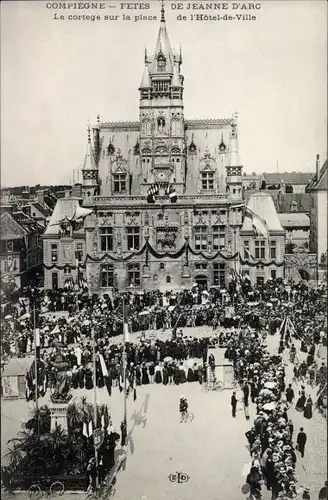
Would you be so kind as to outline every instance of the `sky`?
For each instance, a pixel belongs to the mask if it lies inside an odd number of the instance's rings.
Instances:
[[[148,0],[150,9],[126,11],[117,0],[105,1],[105,10],[55,10],[56,2],[24,1],[2,1],[1,11],[1,186],[69,183],[72,179],[72,172],[83,165],[87,139],[87,123],[95,124],[98,112],[102,121],[138,121],[139,88],[144,66],[144,47],[151,54],[155,46],[159,26],[160,4],[158,0]],[[327,156],[327,6],[326,0],[265,0],[260,3],[260,10],[232,10],[232,2],[226,11],[186,10],[188,1],[184,0],[184,10],[171,9],[174,2],[166,0],[166,21],[172,48],[182,47],[183,61],[185,118],[230,118],[237,109],[239,116],[239,144],[245,172],[314,171],[316,154],[320,154],[322,163]],[[178,21],[177,16],[191,14],[246,14],[256,16],[255,21]],[[67,15],[99,14],[102,20],[69,20]],[[136,15],[157,16],[157,20],[133,21]],[[104,20],[103,15],[120,15],[117,21]],[[132,16],[132,21],[124,21],[121,17],[124,13]],[[65,19],[54,19],[55,14],[64,15]],[[210,0],[194,4],[220,3]]]

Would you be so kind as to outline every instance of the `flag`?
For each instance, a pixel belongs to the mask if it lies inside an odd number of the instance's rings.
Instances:
[[[123,310],[123,317],[124,315],[123,323],[123,330],[124,340],[125,342],[129,342],[129,334],[128,315],[128,306],[125,304],[124,303]]]
[[[91,437],[93,433],[93,424],[91,419],[88,426],[89,436],[90,437]]]
[[[147,203],[154,203],[155,201],[154,195],[158,194],[159,190],[159,185],[157,184],[152,184],[148,190],[147,197]]]
[[[247,207],[245,207],[245,217],[247,217],[251,219],[254,230],[258,235],[262,236],[266,239],[270,238],[269,237],[269,232],[268,227],[264,219]]]
[[[26,377],[26,400],[29,401],[30,394],[29,381],[29,376],[27,372]]]
[[[87,423],[85,422],[83,422],[83,428],[82,433],[87,439],[89,436],[88,432]]]
[[[172,203],[176,203],[177,199],[177,196],[174,186],[171,185],[170,188],[169,194],[170,202]]]
[[[254,257],[245,246],[244,249],[245,253],[249,254],[248,255],[248,257],[250,257],[254,262],[256,259]]]
[[[102,371],[103,377],[108,377],[108,371],[102,354],[98,353],[99,358]]]

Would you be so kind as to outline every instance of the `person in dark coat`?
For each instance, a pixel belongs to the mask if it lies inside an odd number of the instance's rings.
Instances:
[[[168,381],[170,385],[174,383],[174,366],[172,364],[168,364],[167,366],[168,376]]]
[[[174,366],[173,369],[173,379],[175,384],[178,385],[180,384],[180,370],[178,366]]]
[[[162,383],[162,374],[160,369],[158,368],[156,369],[155,370],[155,383],[160,384],[158,383]],[[157,365],[158,367],[158,364]]]
[[[127,425],[125,420],[124,419],[121,423],[121,445],[122,447],[126,445],[127,431]]]
[[[141,380],[142,374],[140,365],[138,365],[140,364],[136,365],[135,371],[136,377],[136,385],[140,386],[141,384]]]
[[[93,375],[91,370],[90,369],[86,369],[85,372],[85,387],[88,391],[89,390],[93,389]]]
[[[148,371],[149,371],[150,382],[153,383],[154,383],[155,379],[154,377],[155,373],[155,365],[152,361],[149,365]]]
[[[303,427],[301,427],[297,437],[297,443],[298,449],[300,453],[302,458],[304,457],[305,445],[307,440],[307,436],[304,431]]]
[[[312,398],[309,396],[304,407],[304,409],[303,414],[304,418],[311,419],[312,417],[312,411],[313,405]]]
[[[256,382],[253,379],[250,385],[250,391],[251,399],[252,403],[255,403],[255,399],[257,398],[258,394],[258,390]]]
[[[194,373],[192,369],[193,368],[188,368],[187,379],[188,382],[193,382],[194,380]]]
[[[168,383],[168,369],[166,364],[164,364],[162,374],[163,381],[163,385],[167,385]]]
[[[305,403],[306,401],[305,390],[302,388],[299,394],[299,398],[296,404],[296,407],[295,407],[297,411],[303,411],[304,409]]]
[[[289,384],[287,389],[286,390],[286,398],[288,403],[291,404],[292,404],[295,396],[294,391],[292,387],[292,384]]]
[[[143,363],[142,368],[142,381],[141,379],[142,385],[146,385],[149,384],[149,379],[147,367],[145,364],[146,363]]]
[[[300,351],[304,353],[307,353],[307,346],[305,341],[303,340],[302,339],[301,344]]]
[[[184,367],[182,362],[181,361],[179,369],[180,371],[180,383],[186,383],[187,381],[187,380]]]
[[[231,397],[232,416],[232,417],[236,417],[236,409],[237,403],[236,392],[234,391]]]
[[[246,380],[245,380],[242,388],[243,394],[243,402],[245,407],[247,407],[249,404],[249,387]]]
[[[198,378],[199,384],[202,384],[203,382],[203,368],[204,367],[200,366],[198,368]]]
[[[79,367],[78,374],[78,384],[80,389],[83,389],[85,386],[85,369],[84,371],[83,367]]]

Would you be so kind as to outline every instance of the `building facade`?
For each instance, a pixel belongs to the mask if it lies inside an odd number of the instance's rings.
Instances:
[[[243,225],[243,167],[239,152],[237,115],[228,118],[189,120],[185,117],[183,94],[182,53],[172,50],[166,26],[164,9],[162,5],[159,31],[153,55],[145,53],[143,74],[139,88],[139,120],[134,122],[100,122],[100,116],[88,137],[87,151],[82,171],[82,206],[93,211],[84,217],[85,247],[84,272],[91,292],[147,289],[164,291],[191,287],[195,282],[207,287],[226,287],[234,272],[247,263],[249,259],[240,260],[241,239],[240,232]],[[45,265],[54,265],[48,244],[61,246],[63,242],[58,240],[58,224],[65,216],[61,212],[46,229],[44,244]],[[280,256],[284,252],[279,250],[278,256],[277,275],[281,268]],[[53,273],[66,263],[61,261],[50,271]],[[276,257],[265,262],[275,268]],[[249,240],[254,236],[253,228],[249,228]],[[82,244],[82,231],[77,236]],[[256,281],[256,273],[252,273],[252,279]],[[276,213],[273,203],[271,209]]]
[[[38,281],[38,277],[42,270],[42,246],[41,239],[42,227],[24,213],[19,211],[13,212],[11,205],[2,214],[0,218],[1,232],[0,251],[1,273],[1,279],[6,289],[6,283],[10,283],[14,284],[15,288],[22,288],[32,281]]]
[[[327,162],[326,160],[320,169],[320,157],[317,154],[316,167],[316,175],[312,182],[307,186],[307,191],[311,196],[311,201],[310,218],[311,222],[310,237],[310,251],[316,254],[318,263],[317,272],[317,279],[321,280],[326,279],[327,273],[327,226],[328,222],[327,217],[327,200],[328,183]]]

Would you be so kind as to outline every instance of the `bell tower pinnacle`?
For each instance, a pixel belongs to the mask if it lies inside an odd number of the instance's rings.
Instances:
[[[160,25],[154,52],[152,56],[145,52],[145,63],[141,84],[139,88],[140,94],[140,153],[142,190],[145,195],[152,184],[160,184],[164,195],[164,189],[167,184],[173,184],[178,194],[183,194],[185,185],[185,143],[183,107],[183,77],[180,71],[182,62],[181,49],[178,53],[172,50],[166,27],[164,0],[161,0],[161,8]]]

